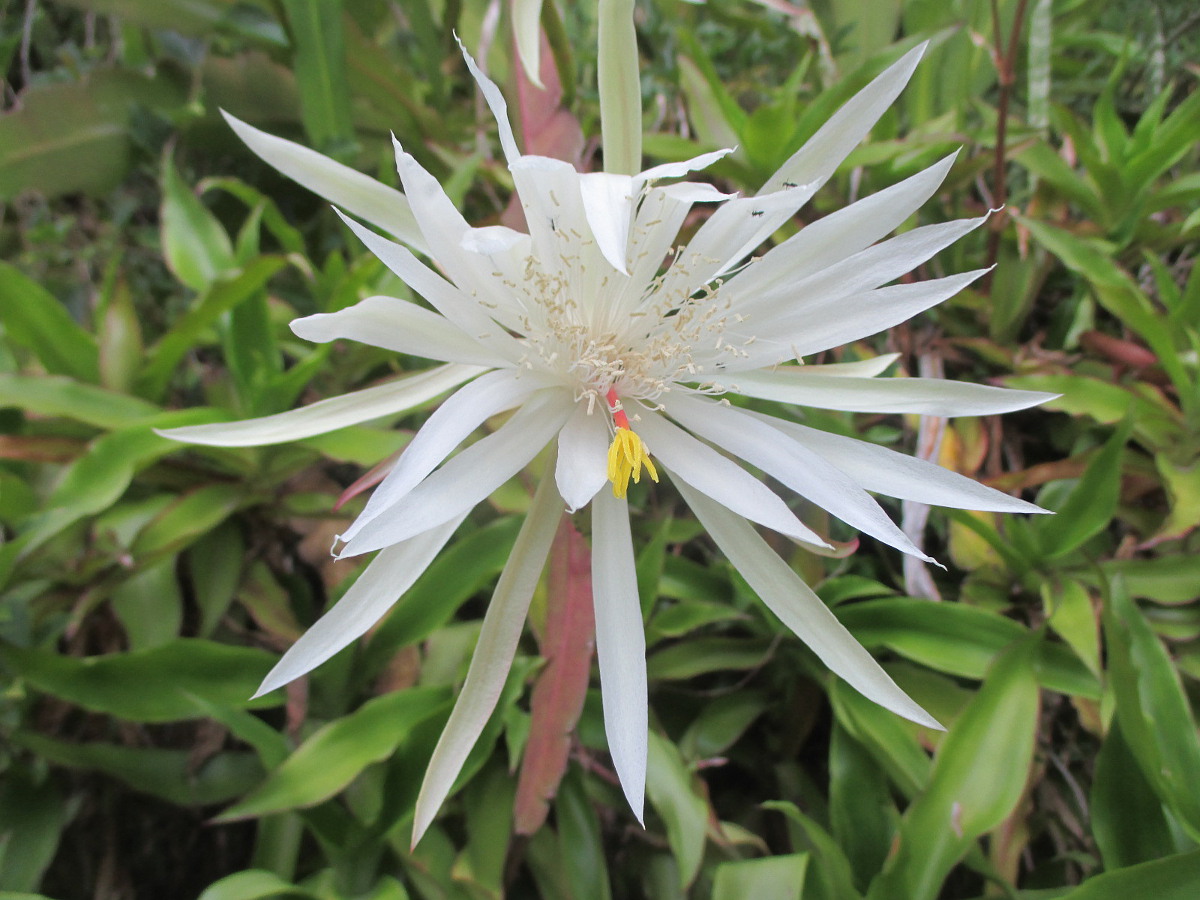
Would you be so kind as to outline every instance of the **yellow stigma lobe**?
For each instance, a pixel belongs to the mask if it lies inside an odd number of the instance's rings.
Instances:
[[[613,414],[615,430],[614,440],[610,446],[608,456],[608,477],[612,484],[614,496],[619,499],[625,497],[630,479],[639,484],[643,465],[653,481],[658,482],[658,474],[643,441],[631,428],[614,390],[610,388],[607,398]]]

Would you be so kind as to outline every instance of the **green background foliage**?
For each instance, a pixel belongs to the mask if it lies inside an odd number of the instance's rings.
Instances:
[[[1053,518],[933,511],[925,545],[948,569],[930,572],[868,542],[840,560],[779,548],[896,680],[949,728],[941,735],[900,720],[836,681],[760,604],[665,486],[631,492],[650,674],[651,736],[646,830],[632,820],[609,766],[596,687],[577,710],[548,708],[572,732],[564,768],[525,752],[539,726],[530,697],[548,645],[587,650],[587,636],[554,626],[553,578],[535,600],[531,631],[494,714],[443,812],[417,849],[408,846],[414,800],[530,494],[520,477],[473,513],[444,553],[371,634],[286,691],[249,699],[274,660],[351,582],[362,563],[331,559],[327,547],[363,503],[338,499],[361,474],[403,449],[422,417],[413,414],[278,446],[238,450],[176,446],[153,429],[283,411],[423,365],[364,345],[307,345],[286,328],[294,316],[340,309],[373,292],[410,297],[321,202],[266,168],[225,127],[220,108],[394,184],[389,133],[395,132],[477,224],[501,221],[511,184],[453,39],[490,46],[489,71],[515,97],[512,22],[530,21],[537,4],[501,4],[498,24],[482,0],[62,0],[9,6],[0,15],[3,109],[0,115],[0,865],[0,895],[76,898],[453,898],[931,900],[935,898],[1192,898],[1200,895],[1200,531],[1200,14],[1184,0],[821,0],[808,6],[729,0],[638,3],[646,157],[655,163],[737,146],[711,173],[725,190],[753,190],[853,91],[918,40],[931,41],[925,61],[895,107],[786,232],[963,148],[922,222],[1005,210],[917,273],[921,277],[997,264],[988,280],[913,322],[838,352],[831,360],[898,351],[903,370],[1061,393],[1045,407],[1009,416],[939,423],[797,410],[812,425],[904,448],[916,446],[945,465],[1057,511]],[[540,15],[564,83],[563,109],[583,126],[585,164],[599,147],[595,8],[546,1]],[[527,766],[550,785],[548,817],[524,812],[516,770]],[[804,517],[840,541],[853,536],[808,508]],[[919,527],[924,510],[894,504],[894,515]]]

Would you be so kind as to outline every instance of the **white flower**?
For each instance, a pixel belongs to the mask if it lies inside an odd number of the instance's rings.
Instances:
[[[606,729],[615,767],[632,809],[641,819],[647,747],[645,648],[625,493],[630,478],[668,476],[716,543],[772,611],[842,678],[873,700],[916,722],[938,727],[890,678],[753,528],[755,523],[815,548],[828,546],[780,497],[736,462],[739,458],[856,528],[902,551],[926,559],[867,492],[978,511],[1038,512],[1036,507],[915,458],[729,404],[724,397],[738,395],[824,409],[951,416],[1001,413],[1034,405],[1049,395],[939,380],[880,378],[893,356],[846,364],[796,366],[802,357],[882,331],[946,299],[983,274],[981,270],[918,283],[888,285],[985,221],[981,218],[916,228],[881,242],[938,189],[954,157],[814,223],[751,262],[746,259],[812,196],[900,92],[922,53],[911,51],[850,101],[753,196],[727,197],[708,185],[677,180],[723,156],[715,153],[630,176],[579,172],[563,161],[519,154],[500,91],[466,58],[498,122],[500,138],[530,232],[468,226],[434,178],[397,144],[396,155],[404,196],[309,151],[230,119],[249,146],[278,168],[427,253],[444,276],[404,248],[345,218],[367,247],[436,311],[381,295],[334,313],[295,320],[295,334],[318,343],[347,338],[444,363],[415,375],[262,420],[174,429],[168,436],[200,444],[239,446],[292,440],[405,410],[457,387],[428,420],[343,536],[342,556],[380,551],[348,593],[287,652],[260,688],[265,693],[311,670],[368,630],[421,574],[473,507],[555,443],[554,478],[543,480],[490,605],[466,682],[431,762],[416,810],[414,842],[431,822],[498,699],[562,510],[591,508],[596,636]],[[696,203],[715,207],[685,247],[674,247],[679,229]],[[513,411],[497,431],[450,456],[486,419]]]

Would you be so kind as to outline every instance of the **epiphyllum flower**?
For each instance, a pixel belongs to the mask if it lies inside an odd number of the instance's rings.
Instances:
[[[780,497],[735,460],[747,463],[856,528],[902,551],[926,559],[867,492],[978,511],[1037,512],[1035,507],[921,460],[727,403],[731,395],[834,410],[955,416],[1001,413],[1034,405],[1049,395],[939,380],[880,378],[893,356],[846,364],[796,366],[802,357],[882,331],[948,298],[983,274],[981,270],[918,283],[887,285],[985,221],[979,218],[917,228],[880,243],[938,189],[954,157],[812,224],[748,264],[746,258],[810,198],[901,91],[920,57],[920,47],[892,66],[846,104],[754,197],[728,197],[708,185],[677,180],[723,156],[719,152],[629,176],[581,172],[559,160],[519,154],[500,91],[466,58],[492,110],[530,232],[468,226],[432,176],[397,144],[397,165],[418,235],[392,191],[317,155],[230,120],[249,145],[278,168],[428,251],[438,270],[421,263],[413,253],[347,218],[347,224],[377,257],[434,309],[379,295],[337,312],[298,319],[292,330],[310,341],[350,339],[443,362],[418,374],[262,420],[174,429],[168,436],[195,443],[240,446],[292,440],[409,409],[457,387],[430,417],[343,536],[342,556],[380,551],[346,595],[287,652],[259,689],[269,692],[312,669],[368,630],[425,569],[473,507],[554,444],[554,476],[542,481],[487,612],[465,684],[427,772],[415,814],[414,841],[430,822],[497,701],[561,513],[591,506],[596,637],[606,730],[616,770],[631,807],[641,819],[648,744],[645,649],[625,493],[631,478],[668,476],[717,544],[771,610],[839,675],[869,698],[914,721],[938,727],[888,676],[755,530],[756,523],[813,548],[829,547]],[[674,248],[679,228],[696,203],[714,209],[686,245]],[[496,431],[450,456],[488,418],[513,411]]]

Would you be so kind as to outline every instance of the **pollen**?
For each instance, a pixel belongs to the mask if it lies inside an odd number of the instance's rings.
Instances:
[[[610,388],[607,397],[612,413],[615,432],[608,454],[608,477],[613,486],[614,497],[625,498],[630,479],[639,484],[643,465],[652,480],[657,483],[660,478],[642,439],[634,432],[614,390]]]

